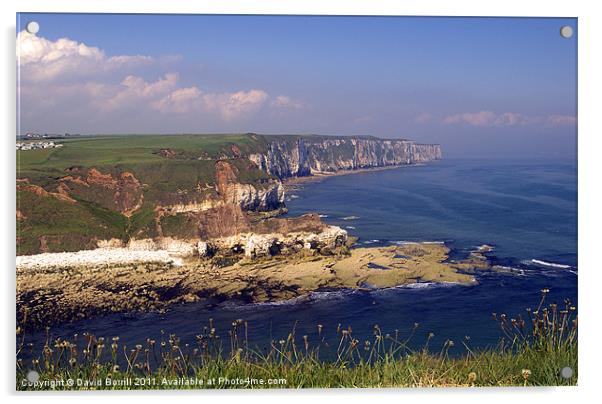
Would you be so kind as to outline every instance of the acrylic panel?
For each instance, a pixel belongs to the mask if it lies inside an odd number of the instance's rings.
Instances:
[[[17,17],[16,252],[16,390],[137,389],[533,386],[577,384],[577,18],[497,18],[337,16],[280,16],[20,13]]]

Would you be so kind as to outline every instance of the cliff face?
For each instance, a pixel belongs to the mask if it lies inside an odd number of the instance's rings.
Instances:
[[[369,137],[285,136],[248,135],[233,138],[227,136],[206,139],[190,145],[196,138],[167,137],[162,147],[150,150],[144,138],[127,139],[129,143],[140,140],[142,149],[128,149],[112,165],[100,160],[95,164],[77,162],[77,142],[67,144],[54,155],[53,165],[60,161],[64,168],[35,166],[19,167],[17,191],[17,255],[26,255],[44,252],[60,252],[94,248],[111,240],[120,240],[120,244],[138,240],[207,240],[232,237],[242,234],[286,234],[293,231],[288,222],[267,221],[255,226],[256,218],[270,215],[255,215],[248,212],[277,211],[284,206],[284,189],[281,179],[340,171],[422,163],[442,158],[440,146],[418,144],[408,140],[381,139]],[[272,238],[266,236],[261,240],[254,237],[253,241],[262,252],[269,238],[273,251]],[[122,150],[124,140],[115,140],[115,150]],[[138,160],[129,158],[131,153],[138,153]],[[264,228],[277,224],[283,228]]]
[[[240,183],[238,179],[238,170],[226,161],[218,161],[216,164],[216,190],[226,204],[231,204],[240,206],[243,210],[262,211],[276,209],[284,205],[284,189],[280,180],[269,180],[256,185]]]
[[[330,173],[340,170],[349,170],[421,163],[441,159],[441,150],[440,145],[432,144],[420,144],[407,140],[394,140],[371,138],[353,138],[299,138],[292,140],[276,140],[269,142],[265,153],[258,153],[250,154],[249,158],[261,169],[272,175],[282,178],[312,175],[322,173]]]

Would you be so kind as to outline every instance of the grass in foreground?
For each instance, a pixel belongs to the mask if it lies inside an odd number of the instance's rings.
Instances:
[[[400,339],[398,334],[383,334],[378,326],[374,326],[373,338],[362,341],[355,339],[351,329],[337,329],[338,341],[329,347],[336,352],[332,359],[323,359],[321,352],[330,346],[323,336],[322,326],[318,325],[317,340],[313,345],[307,336],[297,336],[294,329],[284,340],[273,341],[266,351],[249,349],[247,337],[248,324],[240,319],[232,323],[226,348],[217,334],[212,322],[197,337],[195,346],[181,345],[178,336],[172,335],[164,341],[147,340],[146,344],[133,347],[122,346],[117,336],[110,341],[90,335],[71,341],[57,340],[44,346],[41,356],[27,361],[20,359],[31,347],[22,342],[17,353],[17,390],[126,389],[251,388],[395,387],[510,386],[577,385],[577,320],[575,307],[567,300],[561,308],[555,304],[543,305],[548,290],[543,290],[541,303],[536,310],[527,309],[527,317],[508,318],[504,315],[493,315],[505,336],[496,348],[482,351],[471,351],[468,338],[462,343],[467,351],[460,357],[450,357],[449,350],[455,343],[447,340],[439,352],[429,349],[430,333],[422,350],[414,351],[407,346],[419,325],[414,326],[409,338]],[[36,384],[27,382],[28,374],[33,369],[41,376]],[[574,370],[572,377],[564,379],[559,370],[568,366]]]

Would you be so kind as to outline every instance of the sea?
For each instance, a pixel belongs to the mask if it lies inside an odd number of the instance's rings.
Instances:
[[[456,341],[449,354],[460,354],[467,349],[483,349],[496,346],[503,336],[493,314],[505,314],[509,317],[525,316],[527,308],[536,308],[541,300],[542,289],[550,289],[545,301],[561,303],[568,298],[577,306],[578,259],[577,254],[577,161],[518,161],[446,159],[428,164],[334,176],[297,185],[287,193],[288,217],[313,212],[320,214],[325,222],[342,227],[358,239],[357,246],[391,245],[411,241],[443,242],[451,248],[451,259],[460,259],[482,244],[494,246],[488,256],[495,264],[507,268],[504,272],[488,271],[477,273],[477,285],[423,283],[379,290],[326,290],[288,301],[257,304],[227,302],[214,306],[196,303],[173,307],[163,313],[119,314],[104,316],[55,327],[27,335],[26,340],[39,346],[46,338],[68,338],[86,332],[105,337],[119,336],[123,343],[133,346],[148,339],[164,340],[175,333],[183,344],[194,344],[196,335],[203,333],[210,322],[226,342],[233,321],[240,319],[247,322],[249,346],[262,350],[294,331],[297,336],[307,335],[310,342],[321,339],[337,341],[337,329],[348,329],[360,341],[373,338],[375,324],[385,334],[397,335],[401,339],[410,338],[408,344],[414,349],[423,348],[430,336],[429,349],[441,350],[448,340]]]

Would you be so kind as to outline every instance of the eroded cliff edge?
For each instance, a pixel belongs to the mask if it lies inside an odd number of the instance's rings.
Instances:
[[[423,145],[407,140],[380,139],[371,137],[287,136],[269,136],[248,134],[239,136],[139,136],[110,139],[94,138],[66,143],[64,147],[47,152],[38,162],[23,153],[17,172],[17,255],[76,251],[98,248],[165,249],[183,254],[199,254],[199,242],[219,247],[226,244],[222,240],[238,238],[239,242],[230,240],[231,248],[249,249],[249,239],[254,249],[265,249],[264,243],[283,243],[288,234],[269,235],[270,218],[285,211],[283,179],[342,171],[423,163],[442,158],[440,145]],[[321,229],[317,233],[346,238],[345,231],[320,223]],[[307,224],[306,228],[316,227],[316,217],[299,218]],[[301,239],[307,240],[315,231],[307,229]],[[267,246],[268,250],[277,251],[275,246]]]
[[[371,137],[325,137],[321,136],[303,137],[276,137],[269,141],[264,152],[250,154],[248,158],[264,171],[280,178],[294,177],[336,172],[340,170],[350,170],[415,164],[442,159],[441,145],[433,144],[418,144],[409,140],[380,139]]]

